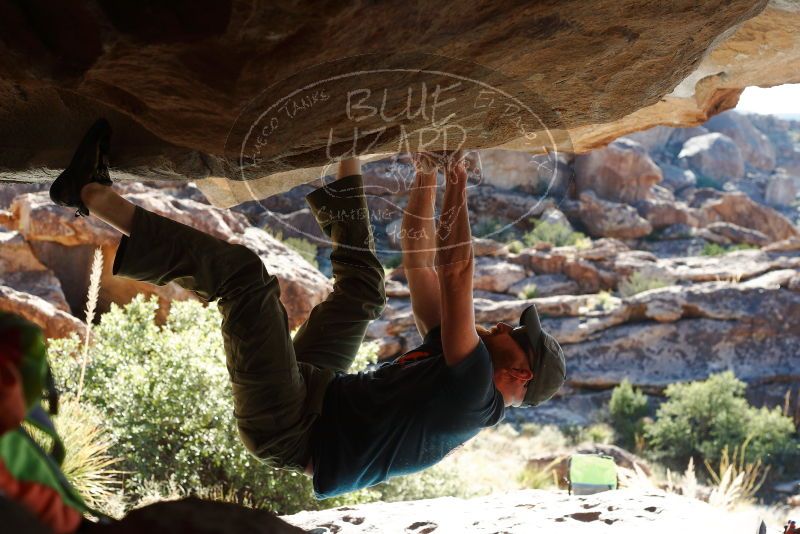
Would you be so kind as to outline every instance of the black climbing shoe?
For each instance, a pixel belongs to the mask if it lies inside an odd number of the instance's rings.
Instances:
[[[80,193],[84,185],[93,182],[108,186],[112,184],[109,174],[108,165],[108,154],[112,129],[107,119],[99,119],[88,130],[74,154],[69,165],[56,179],[50,187],[50,197],[56,204],[69,207],[76,208],[76,216],[89,216],[89,210],[81,200]]]

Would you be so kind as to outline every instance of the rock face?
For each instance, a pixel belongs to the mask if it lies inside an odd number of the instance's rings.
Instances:
[[[443,498],[411,502],[379,503],[344,507],[315,512],[303,512],[281,518],[292,524],[317,534],[342,533],[412,532],[419,533],[448,532],[493,533],[501,532],[514,533],[635,532],[644,531],[662,534],[678,532],[712,532],[716,527],[726,532],[757,532],[759,521],[756,515],[742,512],[733,513],[714,508],[701,501],[648,488],[637,488],[610,491],[587,496],[569,496],[566,491],[523,490],[497,495],[469,499]]]
[[[59,309],[49,302],[35,295],[16,290],[8,286],[0,285],[0,311],[14,313],[36,324],[41,327],[46,338],[58,338],[65,337],[74,332],[82,333],[85,327],[83,323],[68,313]]]
[[[651,187],[662,180],[662,172],[649,156],[644,147],[632,140],[621,138],[606,147],[577,157],[575,161],[576,183],[579,192],[592,190],[601,198],[615,202],[632,203],[652,197]]]
[[[730,179],[736,180],[741,178],[744,174],[744,162],[738,147],[728,136],[720,133],[710,133],[688,139],[684,144],[678,158],[685,161],[688,166],[696,173],[711,180],[719,185]]]
[[[783,207],[791,205],[795,201],[798,191],[797,185],[795,181],[792,177],[776,175],[770,178],[767,184],[764,197],[766,202],[775,206],[779,206]]]
[[[107,524],[90,524],[84,530],[89,534],[134,534],[145,532],[156,534],[171,532],[186,532],[216,534],[231,534],[245,532],[256,534],[301,534],[305,531],[284,521],[267,511],[254,509],[231,503],[203,500],[196,498],[187,498],[182,500],[157,502],[131,511],[120,521]]]
[[[113,303],[126,303],[138,293],[157,296],[160,304],[158,319],[165,319],[171,301],[196,298],[194,294],[173,283],[159,286],[113,276],[111,270],[120,234],[94,217],[76,218],[72,210],[53,205],[46,192],[19,195],[12,201],[10,222],[17,231],[0,233],[5,244],[0,252],[0,278],[4,284],[27,293],[40,296],[60,310],[80,314],[85,304],[89,268],[95,247],[100,247],[105,255],[98,311],[103,312]],[[261,229],[252,227],[243,215],[227,210],[219,209],[189,198],[181,198],[163,190],[134,184],[119,187],[129,200],[147,209],[176,220],[227,241],[243,243],[258,253],[269,271],[277,276],[291,329],[305,321],[312,307],[323,300],[331,289],[330,281],[297,253]],[[38,323],[53,332],[61,333],[65,328],[48,326],[53,320],[49,318]],[[50,317],[51,312],[38,312],[40,317]]]
[[[766,135],[753,126],[750,120],[740,113],[733,111],[727,111],[711,117],[704,125],[705,129],[723,134],[732,139],[737,146],[746,164],[758,170],[770,172],[776,167],[776,155],[775,148]]]
[[[325,164],[329,130],[341,127],[344,108],[339,105],[350,83],[336,74],[377,66],[374,58],[326,64],[340,58],[356,58],[367,52],[388,52],[378,66],[417,69],[438,65],[434,62],[407,61],[396,52],[413,40],[415,50],[463,60],[458,72],[515,92],[501,76],[478,76],[487,69],[502,71],[524,83],[521,101],[539,102],[547,94],[548,122],[561,121],[579,152],[598,147],[623,134],[660,123],[691,124],[733,104],[741,88],[760,82],[765,86],[784,82],[797,70],[796,12],[787,3],[737,1],[687,2],[675,10],[615,2],[540,4],[520,11],[515,4],[449,2],[445,5],[373,3],[352,8],[301,3],[288,8],[237,0],[217,0],[198,10],[163,4],[144,11],[137,5],[101,2],[48,8],[54,24],[44,26],[32,11],[9,3],[2,13],[10,31],[2,46],[1,90],[3,169],[25,172],[16,179],[41,180],[46,168],[62,168],[81,133],[96,115],[108,115],[115,128],[115,167],[151,177],[205,179],[203,186],[221,206],[270,195],[319,176],[318,166]],[[265,87],[294,75],[291,88],[326,79],[325,94],[332,105],[321,106],[322,98],[293,103],[283,117],[292,124],[263,155],[263,180],[247,184],[226,178],[225,165],[240,156],[234,142],[225,149],[240,110],[242,127],[250,126],[264,109],[258,99]],[[498,122],[463,119],[470,147],[532,150],[525,135]],[[397,117],[385,122],[377,114],[361,123],[362,132],[384,125],[387,133],[369,149],[374,153],[397,151],[405,89],[392,96],[384,115]],[[460,14],[459,24],[470,31],[437,31],[454,11]],[[403,79],[415,82],[435,80],[406,73]],[[345,37],[334,30],[346,24],[353,30]],[[385,87],[395,82],[388,74],[377,81]],[[470,72],[467,64],[484,65],[480,73]],[[405,126],[413,132],[421,128],[419,121]],[[336,132],[344,149],[345,131]],[[298,112],[314,104],[314,113]],[[464,85],[451,94],[464,96]],[[408,22],[397,32],[397,21]],[[456,110],[466,114],[466,102]]]
[[[788,219],[776,211],[755,202],[742,193],[726,193],[724,194],[713,194],[707,198],[696,196],[692,203],[692,207],[697,207],[707,222],[721,221],[756,230],[767,236],[772,240],[777,241],[799,236],[800,232]]]
[[[643,237],[652,231],[651,223],[639,216],[636,209],[628,205],[601,200],[591,191],[586,191],[580,194],[580,219],[593,237],[612,237],[624,239]]]

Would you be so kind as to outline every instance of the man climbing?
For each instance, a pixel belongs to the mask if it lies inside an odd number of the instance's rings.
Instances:
[[[234,415],[242,441],[255,456],[276,466],[303,471],[312,476],[316,497],[325,498],[378,483],[392,476],[415,472],[438,462],[451,450],[503,417],[505,405],[537,404],[551,397],[565,380],[563,352],[553,338],[542,330],[534,307],[524,310],[517,328],[500,322],[489,331],[475,326],[472,298],[472,256],[466,197],[467,175],[460,157],[452,155],[442,163],[447,178],[441,222],[434,235],[432,215],[436,170],[428,157],[417,157],[419,169],[402,226],[417,229],[427,239],[404,239],[404,260],[415,318],[424,342],[421,347],[367,373],[347,374],[370,321],[378,317],[385,305],[383,266],[377,261],[358,158],[340,161],[336,180],[308,194],[306,200],[324,232],[332,240],[333,292],[315,308],[292,340],[276,277],[268,272],[257,255],[242,245],[228,243],[134,205],[114,192],[107,169],[111,126],[101,118],[86,134],[67,169],[54,181],[49,194],[56,203],[77,209],[76,215],[94,215],[123,233],[113,264],[113,274],[160,285],[173,281],[218,305],[223,317],[222,332],[234,402]]]

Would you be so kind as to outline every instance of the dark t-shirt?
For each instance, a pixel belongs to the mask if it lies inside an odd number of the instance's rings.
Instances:
[[[353,374],[338,373],[326,390],[322,411],[313,429],[311,443],[314,466],[313,486],[316,497],[322,499],[374,485],[394,476],[414,473],[437,463],[452,450],[477,434],[481,428],[497,424],[504,416],[503,396],[494,387],[492,360],[482,340],[470,355],[456,365],[449,368],[444,360],[439,326],[428,332],[421,346],[370,371]]]

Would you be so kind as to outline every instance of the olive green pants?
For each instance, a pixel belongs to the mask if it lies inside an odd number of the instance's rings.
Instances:
[[[303,470],[310,459],[310,429],[321,411],[325,389],[336,372],[346,372],[360,347],[369,322],[380,315],[386,303],[383,268],[376,257],[361,174],[337,180],[306,195],[306,200],[325,234],[330,238],[332,246],[333,290],[324,301],[316,305],[293,339],[290,335],[286,312],[281,300],[278,279],[268,272],[258,255],[243,245],[231,244],[185,225],[137,207],[130,236],[122,238],[114,261],[113,274],[159,285],[175,282],[208,301],[216,301],[223,318],[222,332],[234,402],[234,415],[242,441],[254,455],[276,466]]]

